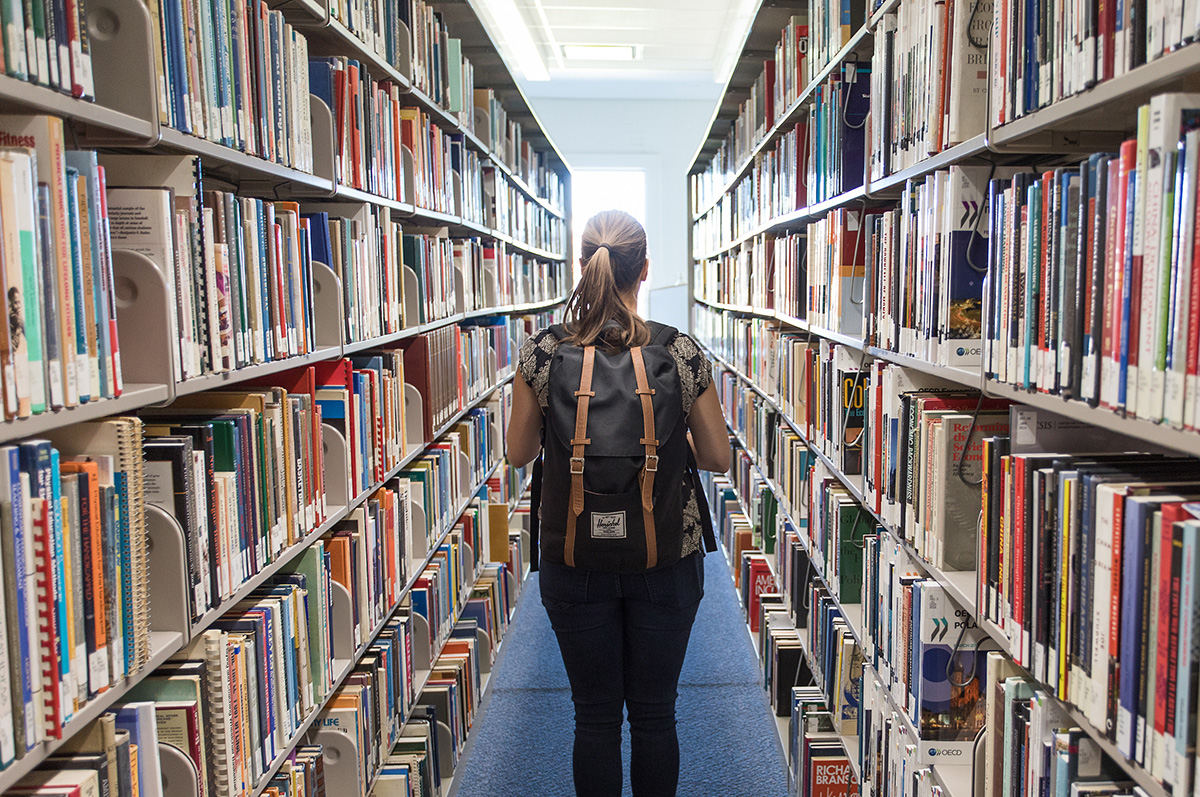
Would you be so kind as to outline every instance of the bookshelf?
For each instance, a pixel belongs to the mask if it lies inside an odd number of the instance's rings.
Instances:
[[[778,504],[777,529],[765,555],[779,584],[782,527],[809,528],[810,518],[789,516],[787,487],[774,478],[777,451],[755,451],[764,422],[798,436],[811,461],[856,503],[906,556],[905,565],[941,587],[955,608],[973,620],[988,643],[1010,656],[1011,633],[984,614],[980,573],[935,566],[885,513],[878,512],[862,475],[844,473],[835,444],[821,435],[812,438],[804,420],[789,413],[777,373],[759,363],[776,356],[777,335],[810,342],[866,374],[884,363],[914,377],[916,383],[1001,399],[1125,438],[1133,450],[1200,456],[1200,436],[1175,424],[1061,395],[1058,390],[1001,380],[986,364],[961,363],[943,345],[945,327],[921,332],[921,323],[944,323],[942,311],[917,308],[913,317],[892,317],[891,290],[915,271],[917,280],[938,279],[934,260],[884,261],[873,247],[894,246],[900,228],[878,225],[882,217],[917,219],[917,203],[947,202],[942,175],[977,169],[986,207],[988,179],[1008,180],[1015,172],[1079,171],[1080,161],[1138,136],[1138,110],[1163,93],[1200,89],[1200,53],[1190,33],[1176,42],[1160,40],[1151,56],[1119,50],[1115,68],[1079,55],[1077,75],[1059,70],[1038,92],[1019,99],[1015,73],[1005,72],[996,54],[1001,19],[1026,13],[1024,5],[997,1],[981,13],[991,50],[977,123],[957,140],[946,131],[928,151],[893,168],[896,141],[874,101],[877,93],[895,99],[888,47],[901,36],[891,18],[923,5],[915,0],[841,4],[843,20],[852,20],[823,64],[809,45],[807,66],[787,73],[780,55],[795,20],[812,25],[815,3],[760,4],[689,172],[689,239],[693,268],[692,311],[708,354],[736,388],[729,395],[748,396],[727,418],[744,470],[709,497],[737,493],[731,509],[751,525],[761,522],[759,497],[749,503],[742,494],[747,477]],[[858,140],[864,163],[845,188],[817,203],[804,197],[820,174],[811,157],[836,158],[805,138],[793,164],[779,144],[803,125],[811,138],[822,91],[850,91],[842,80],[853,71],[870,82],[871,107]],[[1162,797],[1172,792],[1158,765],[1131,758],[1075,704],[1054,699],[1053,703],[1101,749],[1141,794]],[[984,762],[971,766],[913,763],[918,776],[951,796],[984,793]],[[860,649],[874,651],[862,604],[839,600],[820,563],[821,552],[809,551],[815,573]],[[914,91],[905,113],[923,114],[927,103],[949,117],[967,94],[956,90],[964,77],[933,57],[929,64],[945,71],[944,94]],[[811,260],[818,221],[829,220],[834,236],[821,243],[852,259],[833,266],[852,287],[848,296]],[[909,740],[921,741],[907,708],[896,704],[886,661],[881,672],[867,655],[864,680],[876,679],[893,712],[908,724]],[[858,736],[843,737],[856,776],[861,776]],[[778,309],[796,284],[801,290],[799,314]],[[783,259],[786,236],[799,240],[799,266]],[[1018,672],[1053,695],[1056,690],[1023,665]],[[962,43],[943,26],[947,54]],[[804,656],[816,674],[820,666],[806,640]],[[995,334],[995,315],[983,320],[983,335]],[[806,318],[805,304],[826,318],[820,324]],[[1100,60],[1112,42],[1097,35]],[[746,562],[727,548],[735,572]],[[996,280],[996,263],[988,253],[989,280]],[[987,239],[1008,228],[975,230]],[[763,528],[755,527],[755,545],[764,545]],[[1037,2],[1053,14],[1063,6]],[[919,282],[935,292],[945,283]],[[1146,3],[1134,3],[1136,14],[1146,14]],[[947,237],[961,228],[937,227]],[[798,189],[795,208],[786,204]],[[919,75],[918,84],[938,77]],[[843,398],[835,386],[831,401]]]
[[[12,444],[218,391],[268,384],[311,368],[328,368],[383,352],[398,352],[434,335],[482,326],[495,333],[496,348],[473,352],[491,374],[470,373],[466,348],[454,411],[441,416],[431,435],[421,433],[421,415],[430,398],[408,380],[399,383],[406,449],[376,455],[388,465],[371,473],[363,489],[354,489],[341,475],[362,452],[328,423],[316,431],[326,470],[323,516],[260,564],[197,617],[190,616],[182,585],[191,583],[184,530],[149,511],[149,601],[154,612],[145,664],[79,706],[59,737],[41,741],[0,771],[0,794],[9,790],[168,662],[257,599],[306,556],[427,459],[466,443],[466,429],[488,440],[472,450],[482,461],[470,463],[465,448],[450,466],[458,487],[441,516],[428,518],[429,532],[409,526],[401,546],[414,548],[392,602],[355,645],[348,628],[334,629],[329,663],[331,683],[250,784],[250,795],[264,794],[296,749],[318,737],[322,718],[385,629],[402,613],[418,626],[423,617],[413,608],[412,590],[453,539],[470,565],[449,627],[457,625],[487,558],[460,538],[468,514],[487,508],[488,484],[502,467],[503,426],[521,328],[562,306],[570,287],[570,168],[532,110],[468,2],[435,2],[446,36],[455,38],[472,68],[470,87],[492,90],[488,109],[473,109],[477,96],[466,96],[466,111],[450,111],[445,86],[416,87],[414,77],[422,66],[402,22],[390,56],[382,36],[355,30],[336,1],[288,0],[271,6],[305,43],[309,58],[355,60],[368,78],[398,87],[398,108],[417,108],[429,118],[422,135],[437,133],[456,157],[467,152],[486,177],[487,193],[457,165],[431,178],[441,211],[414,202],[414,185],[425,167],[395,132],[395,178],[402,191],[393,197],[344,184],[337,171],[339,156],[335,113],[316,95],[296,96],[291,122],[303,119],[290,161],[183,131],[162,106],[155,58],[157,26],[145,4],[131,0],[91,0],[85,3],[96,84],[94,102],[42,85],[0,74],[0,113],[47,114],[64,120],[67,146],[111,153],[186,157],[202,165],[203,184],[244,200],[297,204],[298,208],[343,208],[347,220],[363,209],[394,226],[396,258],[410,228],[432,238],[473,239],[492,257],[478,277],[464,259],[448,272],[447,310],[422,323],[417,307],[434,287],[412,278],[420,268],[407,260],[388,279],[397,306],[394,331],[365,338],[351,337],[344,307],[352,295],[371,302],[356,263],[325,263],[312,255],[304,303],[293,308],[308,316],[307,350],[183,377],[171,354],[177,344],[172,265],[113,247],[112,263],[125,383],[119,394],[0,422],[0,443]],[[329,597],[333,618],[349,617],[358,596],[338,587]],[[440,649],[424,651],[424,672],[410,688],[419,700]],[[330,781],[330,793],[347,794],[337,781]],[[489,112],[505,116],[489,130]],[[515,596],[519,580],[502,587]],[[308,456],[297,437],[295,454]],[[387,450],[403,446],[397,437]]]

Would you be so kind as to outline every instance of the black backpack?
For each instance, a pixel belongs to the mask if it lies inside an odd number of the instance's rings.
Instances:
[[[550,363],[548,404],[543,425],[543,457],[534,470],[533,542],[548,559],[574,567],[615,572],[638,572],[673,564],[681,558],[684,529],[684,481],[691,478],[701,505],[707,546],[712,551],[712,531],[689,446],[677,364],[667,346],[678,332],[674,328],[650,322],[652,338],[648,345],[609,354],[594,346],[583,348],[562,342]],[[569,335],[562,325],[548,329],[561,342]]]

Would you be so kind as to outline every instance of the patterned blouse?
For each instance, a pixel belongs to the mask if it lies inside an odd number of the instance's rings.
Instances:
[[[683,333],[678,333],[668,345],[668,349],[675,358],[680,378],[683,410],[685,415],[689,414],[696,399],[708,388],[712,381],[712,365],[693,339]],[[549,330],[541,330],[526,341],[519,351],[518,368],[521,375],[532,388],[543,411],[548,407],[550,365],[560,342]],[[684,536],[682,552],[684,556],[703,550],[702,531],[699,506],[690,479],[684,483]]]

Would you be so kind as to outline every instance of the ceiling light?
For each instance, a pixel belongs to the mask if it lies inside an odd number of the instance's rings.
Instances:
[[[723,53],[719,61],[719,65],[713,75],[714,81],[720,84],[725,84],[731,75],[739,57],[749,29],[759,4],[757,0],[739,0],[731,25],[726,28],[728,35],[724,37]]]
[[[574,60],[633,61],[636,57],[634,47],[629,45],[582,45],[572,44],[563,46],[564,55],[569,59]]]
[[[510,62],[515,62],[527,81],[545,81],[551,79],[539,52],[538,46],[534,41],[514,0],[476,0],[478,6],[487,13],[493,24],[493,30],[498,30],[502,39],[501,48],[508,54]]]

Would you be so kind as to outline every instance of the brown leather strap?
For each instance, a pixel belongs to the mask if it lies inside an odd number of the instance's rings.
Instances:
[[[647,569],[653,568],[657,561],[657,550],[656,535],[653,512],[653,486],[658,464],[657,447],[660,441],[656,438],[655,421],[651,396],[656,392],[649,385],[641,347],[633,347],[630,351],[637,382],[636,392],[641,400],[644,428],[643,436],[640,442],[645,446],[646,461],[642,473],[642,507],[647,549]]]
[[[583,508],[584,500],[583,476],[585,447],[591,443],[590,438],[586,438],[588,413],[590,400],[595,394],[591,389],[594,368],[595,350],[593,346],[584,347],[582,369],[579,389],[575,394],[577,401],[577,410],[575,432],[571,444],[573,448],[573,455],[570,460],[571,486],[564,551],[564,562],[569,566],[574,566],[573,552],[577,519]]]

